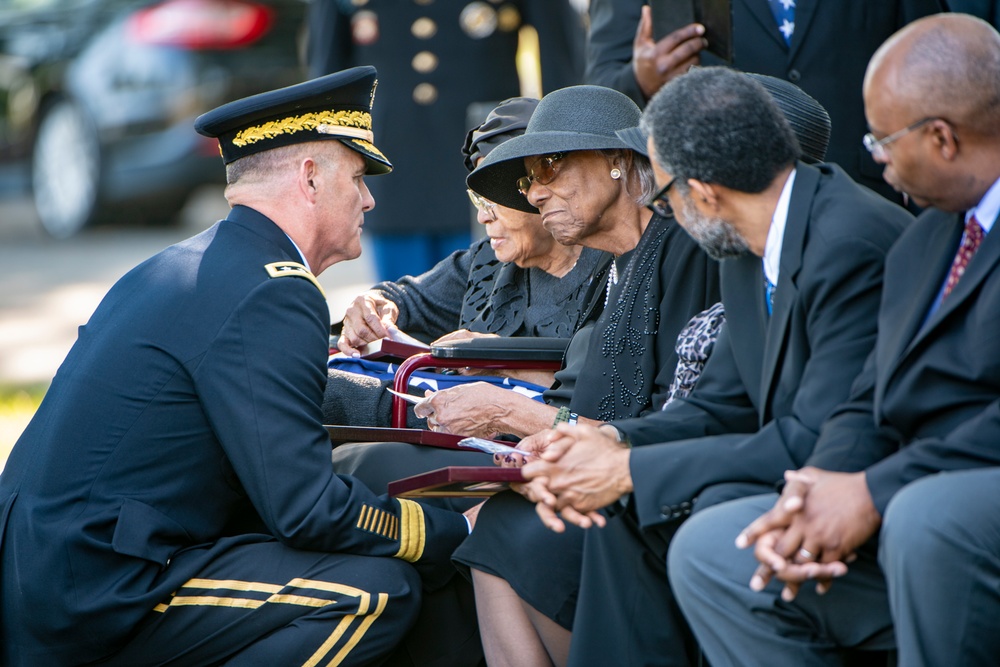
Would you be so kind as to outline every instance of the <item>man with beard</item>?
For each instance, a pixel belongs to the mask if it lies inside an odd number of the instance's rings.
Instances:
[[[998,567],[1000,563],[1000,341],[996,335],[1000,298],[1000,234],[994,231],[1000,208],[1000,33],[984,21],[962,14],[942,14],[915,22],[893,35],[873,56],[864,81],[865,110],[871,130],[864,143],[885,169],[885,180],[926,209],[894,245],[887,258],[877,341],[849,399],[824,425],[807,467],[789,473],[782,493],[738,500],[700,514],[684,526],[670,550],[670,579],[712,665],[841,665],[841,647],[897,648],[899,666],[997,665]]]
[[[697,69],[667,84],[648,104],[642,121],[660,188],[650,206],[675,209],[677,220],[711,256],[722,259],[721,277],[726,321],[693,394],[656,413],[595,428],[564,426],[524,441],[518,446],[539,452],[522,470],[531,483],[521,488],[550,529],[563,530],[562,518],[582,526],[605,526],[586,534],[580,590],[569,664],[687,664],[694,661],[690,637],[670,591],[665,569],[666,546],[679,525],[692,511],[731,498],[771,489],[786,469],[799,467],[811,453],[822,421],[844,399],[874,342],[885,254],[911,217],[906,211],[854,183],[838,166],[798,162],[799,145],[787,122],[761,85],[748,76],[722,68]],[[611,504],[609,514],[596,512]]]

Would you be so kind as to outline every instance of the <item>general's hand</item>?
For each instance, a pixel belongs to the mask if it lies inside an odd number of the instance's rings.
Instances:
[[[399,314],[398,307],[377,291],[368,291],[355,298],[347,309],[343,321],[342,331],[338,341],[338,347],[345,355],[356,356],[360,354],[359,349],[369,342],[387,337],[394,326]]]
[[[707,40],[703,37],[705,30],[701,24],[690,24],[667,35],[658,41],[654,41],[653,32],[652,10],[648,5],[643,5],[640,22],[633,43],[633,57],[632,64],[634,76],[645,97],[649,99],[668,81],[686,72],[693,66],[698,64],[700,51],[708,45]]]
[[[492,438],[498,434],[507,432],[506,426],[507,420],[516,409],[519,400],[530,401],[531,399],[484,382],[475,382],[427,394],[426,398],[414,406],[414,412],[418,417],[426,418],[430,429],[436,431],[474,437]]]
[[[558,510],[562,518],[582,527],[589,527],[595,523],[602,526],[605,520],[597,511],[632,491],[632,481],[629,466],[630,451],[598,428],[584,425],[571,426],[562,424],[555,430],[561,437],[553,438],[540,455],[541,461],[527,463],[523,470],[526,479],[547,478],[546,489],[556,497],[555,504],[543,503],[544,507],[536,505],[543,520],[552,528],[555,524],[547,514],[555,514],[550,510]]]

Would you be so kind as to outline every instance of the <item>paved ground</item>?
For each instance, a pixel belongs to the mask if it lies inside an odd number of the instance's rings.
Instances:
[[[96,228],[67,241],[57,241],[47,238],[39,227],[28,198],[10,194],[0,199],[0,386],[33,385],[49,381],[75,340],[78,327],[86,321],[110,286],[131,267],[167,246],[200,231],[226,214],[227,207],[219,188],[211,187],[197,193],[182,215],[179,227],[158,229]],[[351,298],[374,281],[371,262],[363,255],[360,259],[332,266],[320,278],[331,305],[331,314],[338,318]],[[23,416],[12,418],[0,414],[0,463],[23,428],[25,423]]]

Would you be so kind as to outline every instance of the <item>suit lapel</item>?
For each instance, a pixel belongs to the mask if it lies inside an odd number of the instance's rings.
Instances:
[[[775,40],[783,47],[787,49],[787,46],[782,35],[779,30],[767,0],[734,0],[734,2],[742,2],[757,21],[759,21],[764,29],[765,33]]]
[[[966,270],[949,295],[927,321],[907,347],[907,351],[926,337],[967,300],[971,299],[979,285],[988,277],[1000,261],[1000,234],[993,235],[991,231],[983,240],[978,250],[972,258]],[[953,251],[946,258],[949,268],[957,251],[958,239],[951,244]],[[958,220],[964,228],[964,215],[958,214]],[[938,284],[938,288],[944,279],[944,274],[940,274]]]
[[[741,376],[748,379],[760,377],[763,348],[767,329],[767,317],[764,301],[764,285],[761,259],[755,255],[748,254],[741,257],[723,260],[721,266],[722,299],[726,309],[726,325],[729,330],[733,356],[737,363]],[[754,385],[747,381],[746,388],[754,405],[761,405],[762,401],[756,394],[759,385]]]
[[[799,162],[790,200],[787,219],[781,248],[779,277],[774,296],[774,304],[764,348],[761,381],[761,416],[765,415],[770,399],[772,387],[778,375],[777,367],[786,343],[792,310],[798,296],[797,279],[801,266],[811,206],[819,180],[820,172]]]
[[[814,16],[816,7],[818,0],[796,0],[794,24],[795,28],[789,48],[789,60],[793,59],[801,48],[805,37]]]
[[[931,326],[923,326],[928,310],[939,291],[955,254],[961,233],[960,214],[948,214],[941,212],[925,225],[926,231],[918,243],[905,254],[905,273],[900,277],[890,276],[885,284],[879,321],[880,327],[876,352],[878,365],[885,372],[879,372],[875,399],[877,408],[894,373],[898,370],[905,355],[918,338],[923,338]],[[940,321],[940,309],[931,320]],[[912,224],[923,224],[923,219]],[[897,321],[901,325],[893,326]]]
[[[883,305],[891,320],[901,322],[899,327],[886,327],[886,331],[880,331],[880,365],[898,362],[923,325],[928,311],[941,286],[945,274],[953,258],[961,232],[958,222],[958,215],[941,216],[940,224],[928,225],[927,235],[919,247],[914,247],[907,257],[907,264],[910,269],[902,280],[894,281],[892,294],[887,290],[883,297]]]

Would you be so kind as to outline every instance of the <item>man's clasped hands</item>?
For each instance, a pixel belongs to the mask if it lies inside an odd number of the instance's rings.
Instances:
[[[857,549],[878,532],[881,522],[868,490],[864,473],[838,473],[807,467],[786,472],[783,490],[774,506],[742,531],[736,539],[738,548],[753,548],[759,564],[750,582],[751,589],[760,590],[776,579],[784,583],[782,598],[792,601],[805,581],[816,580],[818,594],[828,591],[835,578],[845,575]],[[544,524],[555,532],[565,531],[565,521],[583,528],[606,526],[607,516],[598,511],[616,503],[626,504],[633,487],[629,447],[618,440],[612,426],[561,425],[525,438],[517,446],[531,454],[526,457],[516,453],[494,456],[498,465],[521,468],[527,482],[511,487],[536,505],[536,511]]]

